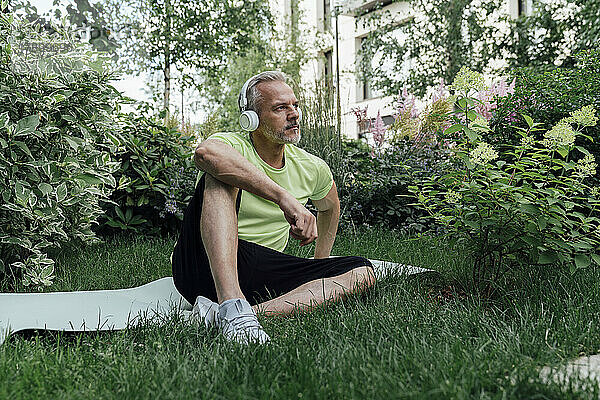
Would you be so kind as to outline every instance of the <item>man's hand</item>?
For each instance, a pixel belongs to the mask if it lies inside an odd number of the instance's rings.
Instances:
[[[304,246],[314,241],[317,237],[317,228],[316,219],[313,214],[290,194],[288,194],[279,204],[279,206],[284,213],[286,219],[290,225],[290,235],[294,238],[300,241],[300,246]]]

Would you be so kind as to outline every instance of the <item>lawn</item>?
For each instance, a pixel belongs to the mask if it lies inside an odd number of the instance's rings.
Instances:
[[[125,331],[78,334],[40,332],[13,335],[0,349],[0,398],[119,398],[186,399],[190,398],[243,399],[404,398],[537,398],[542,399],[599,398],[599,387],[579,392],[575,387],[543,383],[539,377],[540,366],[555,365],[582,354],[600,353],[600,268],[588,268],[573,275],[556,267],[533,267],[506,275],[492,298],[480,298],[468,287],[466,262],[459,249],[450,249],[441,241],[429,238],[408,240],[384,230],[340,232],[333,254],[355,254],[427,267],[440,271],[442,275],[413,277],[391,276],[381,280],[367,293],[293,317],[263,319],[263,325],[272,338],[271,345],[243,347],[226,341],[214,331],[191,325],[175,314],[160,326],[149,324]],[[56,283],[48,290],[88,290],[132,287],[170,274],[169,256],[175,239],[120,236],[101,244],[59,255]],[[288,252],[308,256],[310,250],[291,245]]]

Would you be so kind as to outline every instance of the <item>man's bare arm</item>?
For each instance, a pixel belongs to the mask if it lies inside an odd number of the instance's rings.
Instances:
[[[340,214],[340,204],[335,183],[335,181],[328,194],[323,199],[313,201],[318,210],[317,221],[318,238],[317,238],[314,257],[317,258],[325,258],[329,257],[336,237]]]
[[[314,216],[293,196],[283,188],[277,184],[250,162],[231,146],[218,140],[208,139],[201,143],[195,150],[194,159],[196,166],[220,181],[249,192],[276,203],[281,209],[291,227],[290,232],[292,236],[300,240],[302,246],[310,243],[317,238],[317,228]]]

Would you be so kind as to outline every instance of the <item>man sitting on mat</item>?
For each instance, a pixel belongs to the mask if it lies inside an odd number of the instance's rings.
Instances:
[[[220,133],[210,136],[195,149],[195,162],[201,171],[194,195],[184,214],[183,226],[172,257],[174,284],[184,298],[194,305],[194,311],[208,326],[216,325],[228,339],[244,343],[253,342],[264,343],[270,340],[257,320],[256,311],[267,314],[286,314],[331,300],[342,298],[346,294],[362,290],[373,285],[375,281],[372,264],[363,257],[344,257],[328,258],[335,239],[340,211],[337,191],[330,169],[323,160],[295,146],[300,138],[298,101],[281,72],[267,71],[250,78],[244,85],[239,96],[240,124],[246,133]],[[291,234],[303,246],[316,240],[314,259],[299,258],[282,253]],[[310,198],[318,210],[317,219],[304,205]]]

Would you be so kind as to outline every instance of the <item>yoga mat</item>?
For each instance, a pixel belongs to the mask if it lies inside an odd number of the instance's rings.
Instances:
[[[119,330],[134,326],[141,321],[151,319],[159,320],[175,310],[182,312],[185,318],[189,318],[192,307],[179,293],[174,286],[172,277],[165,277],[141,286],[127,289],[39,293],[0,293],[0,344],[2,344],[11,333],[31,329],[39,329],[69,332]],[[378,260],[370,260],[374,266],[376,277],[379,279],[391,273],[408,275],[432,271],[422,268]]]

